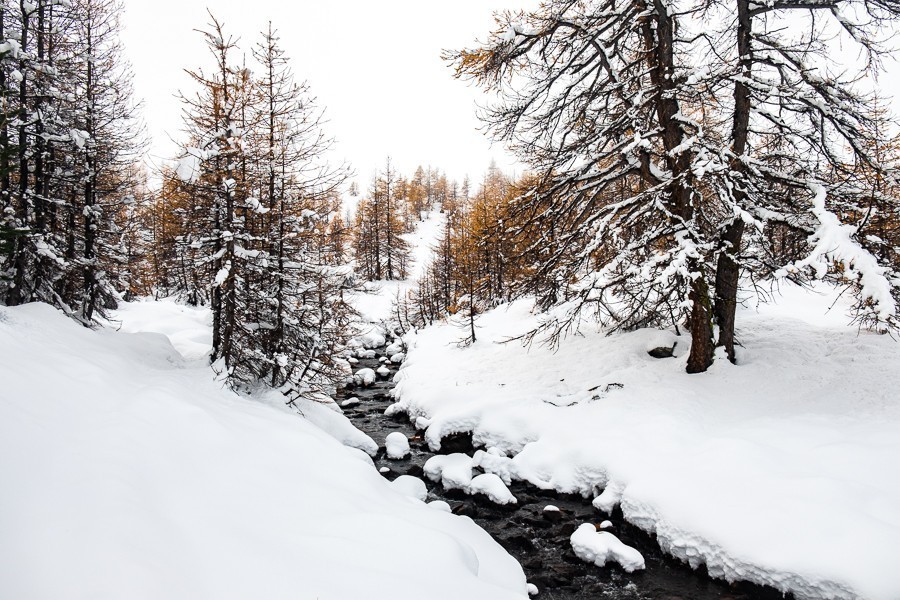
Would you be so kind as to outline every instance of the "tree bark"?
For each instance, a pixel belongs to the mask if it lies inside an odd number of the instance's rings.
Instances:
[[[715,290],[714,317],[719,330],[718,345],[724,347],[730,361],[735,364],[735,322],[740,269],[737,259],[740,250],[744,229],[744,222],[738,214],[722,231],[719,242]],[[752,76],[752,19],[750,9],[750,0],[736,0],[738,9],[737,47],[741,68],[741,77],[736,79],[734,90],[735,103],[732,132],[733,158],[730,167],[735,182],[733,194],[735,203],[739,205],[744,204],[746,196],[742,187],[746,168],[741,159],[747,148],[751,107],[750,90],[744,82]]]

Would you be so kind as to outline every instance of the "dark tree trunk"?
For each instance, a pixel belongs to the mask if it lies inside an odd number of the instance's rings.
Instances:
[[[730,362],[736,362],[735,349],[735,322],[740,270],[737,258],[740,251],[744,227],[744,221],[738,216],[722,230],[719,242],[715,290],[714,316],[719,330],[718,345],[724,347]],[[743,204],[746,197],[742,186],[746,167],[741,159],[747,148],[751,107],[750,91],[744,82],[752,76],[752,18],[750,12],[750,0],[736,0],[738,8],[737,44],[742,76],[735,81],[734,96],[735,103],[732,133],[734,159],[730,166],[736,181],[733,194],[736,203]]]
[[[29,213],[28,196],[29,192],[28,117],[27,101],[28,81],[28,67],[24,54],[19,63],[19,71],[22,75],[19,87],[20,124],[18,134],[19,182],[19,204],[17,208],[16,215],[23,228],[29,229]],[[25,290],[27,278],[26,234],[15,237],[13,286],[9,289],[6,301],[8,305],[13,306],[21,304],[27,301]],[[29,27],[29,13],[24,0],[20,0],[21,19],[21,33],[20,42],[23,52],[27,50]]]
[[[654,31],[648,22],[643,26],[644,36],[648,47],[654,54],[655,67],[651,73],[651,80],[658,90],[657,113],[660,126],[663,130],[666,148],[669,154],[684,142],[684,130],[676,117],[681,111],[674,87],[674,25],[665,3],[660,0],[652,0],[656,13],[657,26]],[[697,373],[706,371],[713,361],[714,344],[710,304],[710,293],[706,275],[700,261],[693,259],[688,262],[688,269],[692,276],[689,295],[692,305],[689,321],[692,343],[687,365],[687,373]],[[682,219],[685,224],[690,224],[694,217],[694,180],[691,165],[691,155],[687,152],[680,152],[671,158],[669,163],[675,183],[671,193],[670,211]]]
[[[710,308],[710,298],[708,285],[704,276],[699,276],[692,281],[689,297],[692,303],[692,308],[690,318],[690,327],[692,339],[692,343],[686,369],[688,373],[696,373],[705,372],[713,362],[713,335]],[[690,266],[691,271],[698,271],[701,267],[695,263]]]

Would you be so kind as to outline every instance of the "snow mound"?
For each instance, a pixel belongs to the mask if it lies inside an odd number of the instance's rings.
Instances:
[[[445,455],[436,455],[427,460],[424,466],[425,475],[433,481],[440,481],[443,487],[448,490],[453,489],[468,490],[472,480],[472,458],[465,454],[459,453]]]
[[[424,502],[427,497],[427,491],[426,484],[419,478],[408,475],[401,475],[390,484],[398,492],[405,496],[419,500]]]
[[[586,562],[602,567],[609,562],[616,562],[627,572],[644,569],[645,563],[643,556],[635,549],[623,543],[613,534],[603,531],[598,532],[593,524],[581,524],[570,537],[571,544],[574,552],[578,557]]]
[[[446,512],[452,512],[450,505],[446,501],[440,500],[434,500],[436,501],[429,502],[427,506]]]
[[[497,475],[490,473],[486,473],[475,476],[472,480],[468,491],[472,494],[478,493],[486,495],[492,502],[503,505],[510,504],[516,504],[517,500],[504,483]]]
[[[392,432],[386,436],[385,443],[387,458],[397,460],[406,458],[410,453],[410,446],[406,435],[400,432]]]

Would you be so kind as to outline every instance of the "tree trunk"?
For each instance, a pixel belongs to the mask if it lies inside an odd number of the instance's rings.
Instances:
[[[692,308],[690,316],[690,328],[692,339],[692,343],[686,369],[688,373],[696,373],[705,372],[713,362],[713,335],[710,311],[710,298],[708,285],[705,277],[701,275],[692,281],[689,297],[692,303]],[[690,267],[691,272],[700,272],[700,266],[692,261]]]
[[[737,215],[732,222],[724,228],[719,239],[715,294],[714,316],[719,330],[718,345],[724,347],[730,362],[736,362],[735,349],[735,322],[740,270],[737,260],[744,230],[744,221]],[[738,205],[743,204],[746,198],[742,185],[746,168],[741,158],[746,151],[748,138],[751,106],[750,91],[744,82],[752,76],[752,48],[750,0],[736,0],[738,9],[737,45],[742,77],[735,80],[734,97],[735,102],[732,135],[734,157],[730,166],[732,174],[736,180],[734,187],[734,200]]]

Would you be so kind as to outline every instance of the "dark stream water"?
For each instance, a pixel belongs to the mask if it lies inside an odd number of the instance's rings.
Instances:
[[[521,563],[528,580],[539,588],[537,599],[558,600],[593,600],[640,599],[679,600],[773,600],[785,598],[779,591],[746,583],[731,584],[710,578],[702,571],[694,571],[678,560],[662,553],[654,537],[625,522],[618,508],[612,515],[605,515],[580,496],[560,494],[517,482],[508,487],[519,503],[507,506],[496,505],[482,495],[468,496],[458,490],[446,490],[423,475],[423,465],[434,454],[405,416],[385,417],[384,410],[394,401],[390,394],[395,366],[388,364],[392,374],[365,388],[360,387],[344,390],[337,401],[353,396],[360,399],[360,405],[343,409],[346,416],[360,429],[372,437],[381,446],[375,461],[377,468],[388,467],[383,476],[391,480],[404,474],[422,478],[429,489],[429,500],[443,500],[449,503],[454,513],[469,516]],[[625,543],[638,549],[646,560],[646,569],[629,574],[616,565],[608,565],[602,568],[580,561],[571,549],[569,537],[580,524],[588,522],[598,524],[608,517],[614,524],[613,533]],[[411,455],[403,460],[386,459],[384,447],[385,436],[394,431],[400,431],[410,438]],[[443,439],[441,453],[464,452],[472,456],[471,436],[457,435]],[[374,359],[360,359],[354,370],[366,367],[378,369],[384,349],[380,348]],[[544,513],[543,508],[549,504],[559,507],[560,513]]]

